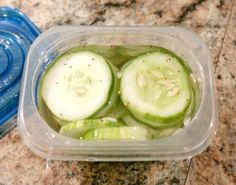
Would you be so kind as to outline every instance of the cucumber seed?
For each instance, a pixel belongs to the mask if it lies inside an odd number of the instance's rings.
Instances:
[[[138,73],[137,78],[136,80],[139,87],[142,88],[146,86],[146,84],[147,84],[145,79],[142,73]]]

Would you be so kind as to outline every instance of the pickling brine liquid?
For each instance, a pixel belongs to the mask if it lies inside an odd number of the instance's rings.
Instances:
[[[187,63],[173,52],[161,47],[150,45],[121,45],[113,46],[91,45],[83,45],[83,46],[72,49],[61,55],[65,55],[68,53],[90,51],[103,57],[117,68],[115,71],[118,81],[121,80],[124,69],[138,57],[157,52],[166,54],[170,56],[170,60],[174,59],[180,63],[188,76],[188,79],[190,88],[191,100],[188,97],[189,105],[178,115],[169,119],[157,119],[155,124],[155,118],[151,119],[148,113],[144,113],[144,118],[140,117],[140,115],[136,115],[135,110],[129,105],[129,101],[122,99],[121,92],[118,86],[116,90],[118,98],[116,98],[115,102],[107,101],[107,104],[112,103],[112,106],[101,116],[88,116],[89,123],[94,119],[92,128],[84,129],[82,135],[90,130],[95,129],[97,119],[105,120],[117,122],[123,127],[128,126],[135,126],[145,128],[150,135],[149,139],[156,139],[165,137],[173,134],[178,130],[183,128],[188,124],[198,108],[200,100],[200,90],[194,74],[191,70]],[[161,70],[150,69],[143,68],[144,72],[140,73],[139,71],[136,79],[137,87],[141,89],[140,93],[143,101],[145,102],[145,98],[148,102],[158,102],[164,103],[168,102],[168,99],[178,95],[183,90],[176,85],[174,81],[174,73],[165,67],[159,67]],[[56,131],[59,131],[63,127],[74,122],[74,123],[78,120],[70,120],[62,119],[54,114],[47,104],[41,93],[42,80],[40,81],[38,93],[38,108],[41,115],[48,125]],[[48,69],[53,68],[54,60],[49,66],[42,75],[42,79],[45,74],[47,74]],[[58,102],[58,105],[63,106],[63,103]],[[80,76],[78,73],[78,78],[83,75],[83,70]],[[84,92],[80,90],[80,94]],[[131,84],[127,83],[128,87]],[[162,95],[165,98],[163,101]],[[134,71],[140,69],[136,68]],[[72,125],[70,129],[73,129]],[[78,137],[79,139],[84,137]],[[144,62],[148,62],[148,60]],[[165,112],[163,112],[164,116]]]

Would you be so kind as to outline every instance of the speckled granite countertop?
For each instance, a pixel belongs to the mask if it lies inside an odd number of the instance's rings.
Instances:
[[[74,162],[47,161],[37,156],[27,149],[23,143],[18,133],[17,128],[0,140],[0,185],[21,184],[61,184],[66,185],[73,184],[88,185],[92,184],[121,185],[131,184],[164,185],[172,184],[201,185],[232,185],[236,184],[236,71],[236,2],[232,0],[120,0],[96,0],[92,1],[84,0],[12,0],[0,0],[0,6],[6,5],[17,7],[27,14],[43,31],[55,25],[68,24],[105,25],[182,25],[198,33],[209,46],[214,61],[216,84],[218,96],[219,122],[218,131],[211,144],[205,152],[191,159],[179,161],[129,162],[130,163]]]

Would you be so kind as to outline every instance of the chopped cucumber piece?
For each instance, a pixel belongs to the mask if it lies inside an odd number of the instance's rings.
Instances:
[[[39,99],[39,111],[42,116],[49,126],[53,129],[58,132],[60,128],[58,123],[57,122],[54,118],[55,117],[48,107],[44,101],[45,100]]]
[[[152,138],[154,139],[158,139],[166,137],[172,135],[179,129],[181,128],[172,127],[174,128],[170,128],[157,130],[155,131],[157,132],[153,133]]]
[[[109,58],[109,59],[114,56],[118,54],[118,48],[117,50],[116,46],[102,45],[85,45],[83,46],[82,46],[74,48],[71,50],[69,50],[73,52],[84,51],[88,51],[96,53],[105,57],[105,58]]]
[[[176,133],[179,129],[188,124],[196,110],[200,96],[199,88],[188,65],[186,65],[182,59],[167,49],[156,46],[146,45],[116,45],[112,46],[104,45],[84,45],[70,50],[60,56],[47,68],[43,77],[40,83],[39,93],[39,112],[48,123],[55,131],[59,131],[63,135],[76,139],[93,140],[141,140],[162,138]]]
[[[54,115],[53,114],[53,118],[58,125],[63,126],[69,123],[71,122],[69,121],[63,120],[58,118]]]
[[[130,56],[126,55],[122,55],[122,53],[120,53],[120,49],[119,51],[120,46],[116,46],[102,45],[87,45],[79,47],[73,49],[72,51],[85,51],[85,50],[89,51],[94,52],[103,56],[111,61],[114,65],[119,66],[121,65],[131,58]]]
[[[151,139],[151,135],[150,134],[145,128],[137,126],[125,126],[121,127],[111,127],[99,128],[93,129],[89,131],[82,136],[82,139],[87,140],[146,140]]]
[[[155,139],[165,137],[166,137],[174,133],[182,124],[183,123],[174,124],[169,127],[157,129],[150,127],[144,123],[141,122],[136,120],[127,112],[126,113],[122,115],[121,120],[128,126],[139,126],[144,128],[148,130],[154,140]]]
[[[169,123],[165,123],[155,122],[155,127],[154,127],[151,125],[141,121],[135,118],[131,113],[127,112],[125,112],[120,119],[127,125],[131,125],[129,126],[135,125],[147,127],[151,129],[157,130],[160,129],[164,129],[176,127],[182,127],[184,122],[184,118],[175,122]]]
[[[110,117],[113,117],[117,119],[118,119],[125,113],[126,109],[121,100],[119,100],[121,99],[117,100],[116,104],[114,104],[114,105],[108,113],[109,118]]]
[[[89,51],[82,51],[80,52],[67,52],[57,59],[46,71],[41,84],[41,94],[43,99],[53,114],[58,118],[62,120],[73,121],[90,117],[99,113],[99,116],[103,116],[115,102],[118,97],[117,89],[118,83],[116,76],[112,70],[116,68],[103,57]]]
[[[95,118],[99,118],[104,117],[102,116],[106,115],[106,113],[110,111],[114,105],[115,105],[119,98],[118,94],[119,88],[119,81],[117,77],[117,71],[118,71],[116,67],[112,65],[111,64],[111,68],[113,72],[114,79],[114,83],[110,98],[109,97],[109,101],[107,101],[105,105],[94,114],[90,117]]]
[[[105,119],[95,119],[81,120],[77,120],[79,121],[69,123],[61,127],[59,133],[65,136],[67,136],[73,138],[80,139],[81,135],[85,132],[92,129],[103,127],[116,127],[123,126],[123,123],[117,121],[113,119],[103,118]]]
[[[161,49],[158,47],[153,46],[149,45],[143,45],[139,46],[135,45],[127,45],[125,46],[119,46],[118,49],[120,54],[124,56],[129,56],[131,58],[136,57],[140,55],[147,54],[145,53],[153,52]]]
[[[148,124],[153,127],[159,127],[159,123],[168,124],[180,121],[183,119],[191,101],[191,87],[189,83],[189,73],[184,65],[175,57],[166,53],[159,52],[155,52],[140,56],[130,61],[122,71],[122,75],[120,85],[121,98],[124,104],[130,111],[135,118]]]
[[[195,95],[194,90],[195,89],[191,88],[191,101],[189,106],[185,114],[184,121],[183,120],[183,125],[186,126],[190,121],[193,116],[194,112],[195,112],[195,108],[196,104],[195,101],[196,103],[195,98],[196,98]]]

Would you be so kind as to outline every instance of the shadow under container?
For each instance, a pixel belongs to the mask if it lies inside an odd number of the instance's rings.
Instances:
[[[211,58],[207,47],[197,35],[183,28],[177,27],[107,27],[85,26],[61,26],[48,30],[39,36],[30,48],[25,65],[21,89],[20,104],[18,116],[18,121],[19,131],[26,145],[34,152],[44,158],[58,160],[104,161],[139,161],[162,160],[168,160],[189,158],[203,151],[209,144],[215,132],[217,121],[217,117],[215,91],[213,69]],[[166,48],[174,52],[183,59],[191,68],[199,86],[200,92],[199,105],[197,111],[192,119],[187,126],[171,136],[157,140],[139,141],[90,141],[76,140],[62,136],[51,128],[40,115],[37,106],[38,101],[37,92],[40,78],[49,63],[53,61],[58,56],[69,49],[80,46],[85,44],[108,45],[153,45]]]

